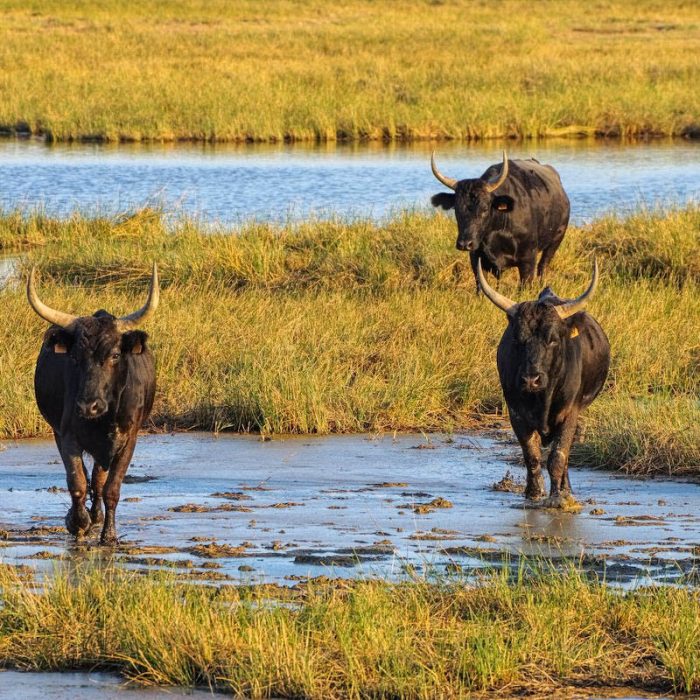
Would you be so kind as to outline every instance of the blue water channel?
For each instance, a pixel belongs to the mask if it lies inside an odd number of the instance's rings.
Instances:
[[[0,208],[6,210],[19,208],[30,211],[40,207],[50,215],[67,216],[74,212],[116,214],[146,205],[163,207],[169,216],[193,216],[204,222],[231,225],[253,220],[282,222],[316,217],[369,218],[380,220],[401,209],[429,210],[429,197],[443,188],[430,173],[430,151],[435,147],[439,168],[450,177],[477,177],[492,163],[500,161],[502,143],[490,142],[473,145],[452,142],[386,146],[374,144],[300,146],[296,145],[50,145],[30,140],[0,142]],[[572,222],[581,224],[611,210],[623,214],[639,208],[669,207],[700,200],[700,143],[681,140],[631,144],[568,140],[536,142],[515,142],[506,144],[510,158],[535,157],[558,168],[572,204]]]

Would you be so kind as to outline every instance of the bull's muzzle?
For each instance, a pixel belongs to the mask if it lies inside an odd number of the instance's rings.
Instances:
[[[476,250],[476,242],[469,240],[462,240],[458,239],[456,244],[456,248],[461,251],[468,251],[470,252]]]
[[[522,376],[522,387],[524,391],[532,393],[540,391],[544,388],[545,378],[542,372]]]
[[[107,402],[102,399],[97,399],[87,402],[77,402],[78,411],[83,418],[92,419],[98,418],[106,413],[108,408]]]

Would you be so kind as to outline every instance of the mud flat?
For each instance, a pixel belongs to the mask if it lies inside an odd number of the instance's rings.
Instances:
[[[77,545],[62,526],[69,503],[63,469],[52,441],[3,442],[0,448],[0,562],[15,566],[28,566],[45,573],[91,558],[133,569],[170,569],[187,581],[291,583],[314,576],[399,578],[428,576],[517,563],[521,554],[559,561],[570,559],[618,584],[693,581],[700,558],[700,485],[672,480],[635,480],[606,472],[581,469],[571,470],[572,485],[583,510],[575,514],[527,507],[519,490],[525,470],[517,464],[513,448],[499,439],[468,435],[353,436],[279,439],[264,442],[255,436],[191,434],[141,436],[118,510],[119,547],[112,551],[97,547],[97,533]]]

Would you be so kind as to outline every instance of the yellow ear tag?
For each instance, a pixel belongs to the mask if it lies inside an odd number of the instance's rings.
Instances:
[[[578,329],[574,326],[571,331],[569,337],[572,338],[578,337],[579,333]]]

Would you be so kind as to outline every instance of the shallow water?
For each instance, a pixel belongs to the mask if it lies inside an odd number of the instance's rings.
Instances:
[[[48,214],[66,216],[77,210],[112,214],[147,204],[162,205],[166,211],[197,216],[206,222],[237,223],[248,220],[281,221],[327,216],[384,218],[397,209],[414,208],[429,210],[429,196],[443,189],[430,172],[430,151],[435,147],[441,172],[457,178],[477,177],[492,163],[499,161],[502,144],[424,143],[387,147],[375,144],[306,146],[294,145],[170,145],[46,145],[36,141],[4,141],[0,143],[0,207],[44,208]],[[651,207],[680,204],[700,198],[700,142],[672,141],[629,144],[566,140],[506,143],[510,158],[533,157],[557,167],[572,204],[572,222],[579,224],[612,210],[623,214],[642,206]]]
[[[182,578],[236,582],[267,581],[290,584],[302,578],[322,575],[341,577],[376,576],[392,579],[438,574],[516,562],[519,554],[540,555],[559,562],[563,556],[578,558],[584,566],[622,584],[653,581],[674,582],[694,573],[700,558],[700,485],[668,480],[635,480],[602,471],[572,469],[572,487],[584,510],[578,514],[524,507],[523,495],[492,489],[509,468],[516,481],[524,481],[524,470],[513,463],[517,452],[504,440],[471,435],[374,437],[356,436],[275,439],[266,443],[253,436],[181,434],[141,436],[118,511],[119,549],[100,550],[93,536],[78,546],[65,532],[62,521],[69,505],[63,469],[53,442],[35,440],[4,444],[0,456],[0,528],[6,531],[0,554],[4,563],[29,565],[47,573],[57,566],[70,566],[98,552],[101,560],[132,568],[171,566]],[[420,508],[441,497],[447,502]]]
[[[130,700],[164,700],[169,697],[189,697],[201,700],[214,695],[206,691],[174,688],[144,689],[126,685],[120,677],[114,674],[95,672],[77,672],[49,673],[4,671],[0,671],[0,700],[14,700],[19,697],[23,700],[45,700],[48,692],[53,700],[84,700],[96,698]]]
[[[199,700],[209,697],[224,697],[224,695],[212,693],[205,690],[195,690],[175,688],[141,689],[126,685],[120,677],[113,674],[96,672],[39,673],[21,673],[12,671],[0,672],[0,700],[9,700],[20,697],[24,700],[44,700],[49,688],[53,700],[91,700],[96,697],[111,700],[163,700],[168,697],[193,697]],[[601,689],[591,690],[582,689],[565,692],[559,691],[558,696],[570,700],[639,700],[661,696],[631,693],[628,689]],[[501,692],[494,693],[492,697],[503,698],[508,697]]]

